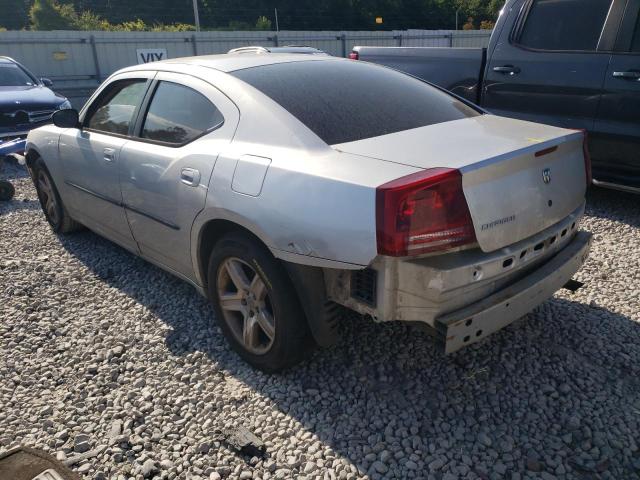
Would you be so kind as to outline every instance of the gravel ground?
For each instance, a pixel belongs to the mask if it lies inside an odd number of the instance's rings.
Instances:
[[[640,479],[640,204],[638,197],[610,191],[591,191],[584,227],[596,235],[592,255],[577,277],[587,284],[575,294],[563,291],[528,316],[486,340],[446,358],[440,355],[427,337],[404,325],[376,325],[360,319],[346,323],[344,338],[335,348],[319,351],[303,365],[283,375],[267,375],[251,370],[229,349],[219,329],[211,321],[214,311],[191,287],[90,232],[63,237],[52,234],[44,220],[28,177],[15,167],[5,172],[18,188],[16,198],[0,207],[0,453],[18,444],[38,446],[59,457],[77,461],[73,467],[85,478],[326,478],[522,479],[527,478]],[[218,440],[217,429],[245,425],[264,440],[267,450],[266,458],[243,458]]]

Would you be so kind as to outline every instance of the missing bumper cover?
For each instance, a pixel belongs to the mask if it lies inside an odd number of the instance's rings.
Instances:
[[[351,275],[350,294],[352,298],[375,308],[377,301],[377,271],[370,268],[365,268],[365,269],[352,272]]]

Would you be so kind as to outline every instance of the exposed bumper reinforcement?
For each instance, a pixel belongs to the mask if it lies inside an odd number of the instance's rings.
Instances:
[[[520,280],[482,300],[468,306],[436,318],[436,329],[444,343],[445,353],[452,353],[463,347],[480,340],[518,319],[549,298],[571,279],[587,258],[591,242],[592,234],[582,231],[577,233],[573,240],[553,257],[539,268]]]

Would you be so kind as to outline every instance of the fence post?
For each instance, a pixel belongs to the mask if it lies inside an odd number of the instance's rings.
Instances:
[[[401,47],[403,43],[403,34],[402,32],[397,36],[398,42],[398,46]]]
[[[276,32],[271,39],[273,41],[274,45],[274,47],[278,47],[279,45],[278,33]]]
[[[96,80],[97,80],[100,84],[102,75],[101,74],[98,57],[97,52],[96,44],[94,35],[90,35],[89,41],[91,46],[94,63]]]
[[[451,33],[448,35],[449,39],[449,47],[453,47],[453,33]]]
[[[342,56],[344,58],[348,57],[347,56],[346,45],[346,35],[344,32],[340,35],[339,39],[341,40]]]
[[[197,43],[197,39],[195,34],[193,34],[192,33],[191,38],[193,54],[195,56],[199,55],[198,54]]]

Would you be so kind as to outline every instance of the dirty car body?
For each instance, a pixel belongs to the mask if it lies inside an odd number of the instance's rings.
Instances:
[[[441,339],[447,353],[483,338],[533,309],[565,284],[586,260],[591,235],[579,230],[589,175],[583,132],[493,116],[425,82],[384,67],[325,56],[234,54],[179,59],[127,68],[112,75],[85,105],[74,128],[47,126],[29,133],[27,148],[28,165],[42,158],[71,218],[189,282],[212,299],[210,260],[220,248],[234,248],[218,239],[231,232],[253,238],[286,270],[316,344],[326,345],[335,340],[336,330],[325,306],[338,304],[382,322],[397,320],[419,323]],[[186,89],[197,94],[200,103],[177,101]],[[256,264],[256,278],[263,275],[270,290],[269,272]],[[200,111],[204,103],[215,107],[215,113]]]

